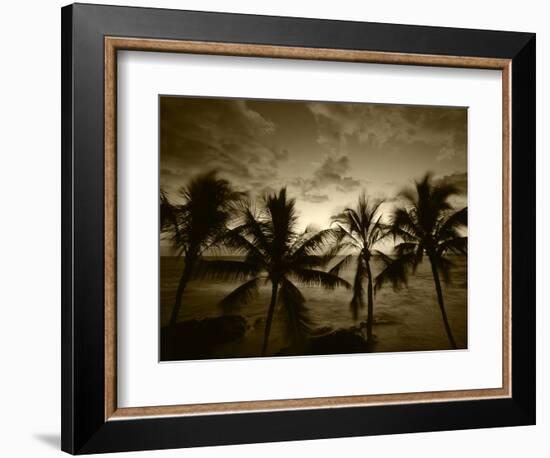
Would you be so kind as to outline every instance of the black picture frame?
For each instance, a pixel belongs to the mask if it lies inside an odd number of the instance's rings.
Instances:
[[[62,7],[62,406],[62,450],[75,454],[342,437],[536,424],[535,373],[535,96],[535,34],[526,33],[278,17],[80,4]],[[104,41],[105,36],[203,41],[437,55],[511,59],[512,225],[512,349],[511,354],[512,396],[508,398],[263,412],[164,417],[105,421],[104,226]]]

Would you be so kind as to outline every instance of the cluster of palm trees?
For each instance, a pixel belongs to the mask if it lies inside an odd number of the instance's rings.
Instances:
[[[291,346],[299,350],[307,341],[312,322],[305,298],[299,289],[299,285],[313,285],[330,290],[339,287],[351,290],[350,308],[354,318],[358,319],[361,311],[367,304],[366,337],[367,346],[373,342],[374,305],[375,293],[387,283],[398,289],[407,284],[408,277],[426,257],[430,263],[440,312],[451,349],[457,347],[446,313],[441,281],[448,281],[452,264],[446,255],[450,253],[466,254],[467,240],[463,230],[467,224],[467,208],[455,212],[448,199],[458,192],[453,186],[434,182],[430,173],[415,183],[415,189],[403,191],[400,195],[401,206],[397,206],[385,222],[381,209],[383,202],[369,199],[363,191],[354,209],[348,208],[333,217],[329,229],[299,231],[294,199],[288,197],[285,187],[276,193],[266,195],[261,201],[255,204],[214,172],[199,175],[180,191],[181,204],[172,203],[162,190],[160,196],[161,230],[170,237],[184,263],[168,325],[177,323],[185,290],[191,279],[211,279],[240,282],[239,286],[222,300],[220,305],[227,311],[251,301],[257,296],[261,285],[271,285],[271,297],[267,307],[261,356],[266,355],[275,311],[281,308]],[[388,237],[394,241],[394,253],[390,256],[376,249]],[[226,250],[237,256],[233,259],[213,258],[205,259],[205,254],[212,254],[217,250]],[[356,266],[352,285],[339,275],[351,264]],[[374,257],[382,260],[384,267],[377,276],[373,277],[372,262]],[[342,256],[330,269],[326,268],[337,256]]]

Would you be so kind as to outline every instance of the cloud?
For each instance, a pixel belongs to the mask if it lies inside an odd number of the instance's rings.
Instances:
[[[325,202],[329,200],[329,196],[325,194],[306,194],[301,194],[301,198],[306,201],[312,203],[320,203]]]
[[[235,185],[247,191],[253,188],[251,183],[255,181],[265,183],[276,178],[279,163],[288,159],[289,152],[270,145],[269,136],[275,132],[276,128],[275,124],[250,108],[244,100],[191,98],[183,97],[162,97],[160,106],[161,128],[161,182],[164,189],[173,192],[188,181],[190,177],[210,169],[217,169],[221,175],[233,181]]]
[[[457,189],[457,194],[451,196],[449,200],[451,204],[454,208],[460,208],[464,207],[468,205],[467,192],[467,173],[456,172],[449,175],[443,176],[436,180],[436,184],[442,183],[452,185]]]
[[[454,186],[457,190],[459,195],[466,196],[467,194],[467,173],[457,173],[459,172],[444,176],[436,180],[437,183],[442,183]]]
[[[344,104],[313,102],[307,105],[317,124],[318,132],[317,142],[333,155],[342,154],[353,144],[373,149],[381,149],[388,153],[397,150],[405,150],[412,145],[434,151],[437,161],[447,161],[457,156],[465,156],[467,147],[467,111],[464,107],[454,109],[424,106],[420,107],[400,105],[385,105],[352,103]]]
[[[251,197],[259,197],[287,185],[295,191],[298,198],[305,202],[317,204],[331,200],[327,189],[342,193],[351,192],[362,184],[350,174],[350,160],[347,155],[327,156],[319,163],[312,162],[310,167],[303,168],[299,177],[294,179],[279,175],[282,165],[290,160],[291,154],[287,148],[270,144],[278,130],[275,123],[255,111],[244,100],[220,99],[205,99],[182,97],[167,97],[161,99],[161,184],[166,191],[173,193],[193,176],[206,170],[216,169],[221,176],[230,180],[240,189],[250,193]],[[288,164],[283,175],[288,174]],[[315,145],[315,136],[311,142]]]
[[[440,150],[436,157],[436,161],[442,161],[453,158],[456,154],[455,149],[447,145],[444,145]]]
[[[279,149],[275,149],[273,150],[275,157],[275,159],[285,161],[288,159],[290,154],[288,150],[287,149],[277,150]]]
[[[361,186],[361,181],[353,178],[348,174],[350,167],[350,161],[348,156],[341,156],[338,158],[326,157],[322,163],[315,169],[311,178],[305,178],[301,177],[295,179],[290,183],[300,190],[301,196],[304,200],[315,203],[324,202],[330,199],[324,191],[328,188],[332,188],[343,193],[353,191]]]
[[[335,159],[328,157],[314,173],[314,182],[320,187],[334,185],[343,192],[355,189],[360,186],[360,181],[345,175],[348,171],[350,167],[349,156],[341,156],[340,158]]]
[[[273,195],[277,193],[277,189],[275,187],[256,182],[252,182],[252,188],[256,191],[256,195],[259,196]]]

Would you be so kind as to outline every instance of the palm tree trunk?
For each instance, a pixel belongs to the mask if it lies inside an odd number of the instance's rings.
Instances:
[[[367,344],[372,343],[373,334],[374,308],[373,288],[372,279],[372,274],[369,261],[365,260],[367,275],[368,286],[367,293],[367,327]]]
[[[272,293],[270,305],[268,311],[264,335],[264,339],[263,344],[261,356],[265,356],[267,350],[269,337],[276,304],[277,300],[278,288],[278,283],[273,281],[272,286]]]
[[[442,316],[445,328],[450,344],[453,349],[458,349],[455,341],[449,324],[448,319],[445,308],[439,275],[436,263],[432,256],[430,256],[430,262],[435,285],[438,301],[439,306]]]
[[[182,297],[188,282],[189,282],[195,263],[190,257],[186,257],[184,269],[179,281],[178,286],[176,293],[175,301],[174,306],[171,313],[169,322],[169,326],[176,324],[181,307],[182,303]]]

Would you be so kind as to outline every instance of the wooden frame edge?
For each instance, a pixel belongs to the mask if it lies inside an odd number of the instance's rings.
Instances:
[[[470,57],[424,54],[417,54],[324,48],[310,48],[272,45],[260,45],[198,41],[114,37],[106,36],[105,41],[106,45],[113,48],[122,50],[167,52],[197,54],[249,57],[258,57],[330,61],[374,63],[472,68],[495,69],[504,69],[509,62],[510,59]]]
[[[502,194],[502,222],[503,226],[502,241],[502,322],[503,352],[502,356],[503,386],[508,398],[512,396],[512,288],[512,63],[510,59],[504,66],[502,70],[502,183],[503,187]]]
[[[104,403],[105,421],[137,419],[145,417],[205,415],[210,414],[245,413],[265,411],[335,408],[377,405],[508,398],[512,396],[511,373],[511,189],[511,59],[506,59],[382,52],[319,48],[308,48],[281,46],[115,37],[105,36],[104,41],[105,74],[104,89],[105,111],[104,115],[105,187],[104,201],[105,207],[105,292],[105,390]],[[116,130],[117,50],[169,52],[254,57],[263,57],[331,61],[436,66],[502,70],[502,119],[503,241],[502,253],[503,257],[503,332],[502,337],[503,345],[502,360],[503,384],[501,388],[355,396],[347,396],[238,402],[121,408],[117,407],[116,296]]]
[[[117,242],[116,215],[117,210],[116,199],[117,174],[116,159],[116,102],[117,82],[116,59],[116,48],[105,39],[105,59],[104,104],[105,109],[104,144],[104,183],[105,188],[104,197],[105,212],[104,249],[105,269],[104,273],[105,303],[105,334],[104,338],[105,348],[105,398],[105,419],[110,418],[117,409],[117,375],[116,367],[117,363],[116,324],[117,320],[116,307],[116,246]]]
[[[424,403],[447,401],[459,401],[489,399],[499,399],[508,397],[505,388],[449,391],[375,395],[344,396],[277,400],[232,402],[224,403],[198,404],[120,408],[115,410],[107,420],[111,421],[137,419],[147,417],[186,416],[260,412],[336,408],[399,404]]]

